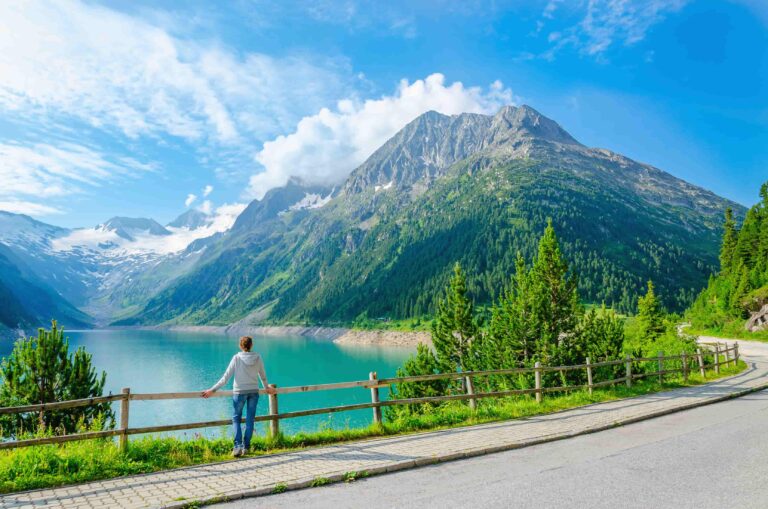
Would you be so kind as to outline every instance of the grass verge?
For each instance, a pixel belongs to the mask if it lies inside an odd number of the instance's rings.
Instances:
[[[739,321],[726,324],[721,328],[701,329],[689,328],[684,332],[699,336],[708,336],[726,339],[737,339],[762,342],[768,342],[768,331],[750,332],[744,328],[744,321]]]
[[[200,437],[189,439],[146,436],[131,441],[126,453],[119,452],[115,440],[103,439],[0,451],[0,494],[32,489],[51,487],[163,470],[231,459],[232,442],[229,438],[212,439]],[[279,436],[275,438],[254,437],[251,455],[259,455],[367,438],[394,435],[426,430],[435,430],[546,414],[595,403],[608,401],[704,383],[715,379],[714,373],[709,372],[706,379],[692,372],[687,385],[678,377],[667,377],[662,385],[655,378],[635,382],[631,388],[619,384],[615,388],[596,389],[592,395],[583,390],[559,395],[547,395],[539,405],[532,397],[519,397],[479,400],[477,410],[471,410],[466,403],[455,401],[436,407],[426,407],[421,415],[400,416],[388,415],[392,419],[382,425]],[[746,364],[742,360],[737,367],[722,367],[720,377],[734,375],[746,369]]]

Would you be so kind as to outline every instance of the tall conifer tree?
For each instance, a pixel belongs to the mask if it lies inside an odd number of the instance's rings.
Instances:
[[[550,220],[539,243],[538,254],[531,271],[532,280],[530,284],[533,294],[535,315],[540,324],[540,341],[544,343],[538,350],[543,361],[555,356],[559,343],[560,335],[570,333],[574,330],[579,312],[579,300],[577,290],[577,281],[575,277],[568,274],[568,266],[562,255],[554,229]]]
[[[721,272],[725,273],[729,272],[732,266],[737,242],[738,242],[738,232],[733,215],[733,211],[730,207],[726,209],[725,216],[724,230],[720,256]]]
[[[68,342],[63,331],[53,320],[51,330],[39,329],[38,336],[18,340],[12,352],[0,365],[0,406],[20,406],[101,396],[105,383],[106,373],[98,374],[92,364],[92,357],[82,347],[70,355]],[[0,423],[4,437],[43,430],[71,433],[75,431],[80,424],[88,426],[101,417],[107,425],[112,423],[114,416],[109,404],[102,404],[57,411],[52,411],[3,417]]]
[[[741,264],[750,270],[756,265],[759,246],[760,226],[762,211],[761,205],[756,205],[748,211],[743,224],[739,232],[735,250],[734,259],[731,267],[735,267]]]
[[[492,315],[489,327],[488,338],[493,350],[490,355],[496,357],[499,367],[514,367],[531,359],[535,352],[539,329],[537,321],[531,277],[531,271],[526,265],[522,255],[518,253],[516,264],[516,271],[512,278],[510,287],[492,309]]]
[[[665,331],[665,318],[666,314],[662,306],[655,293],[655,288],[653,282],[649,280],[647,286],[647,291],[646,295],[638,299],[638,318],[643,336],[647,339],[654,340],[661,336]]]
[[[445,297],[439,301],[436,317],[432,325],[432,339],[441,368],[447,372],[459,370],[467,370],[471,365],[469,354],[470,344],[479,332],[474,316],[474,306],[467,294],[466,277],[458,262],[454,268],[454,273]]]

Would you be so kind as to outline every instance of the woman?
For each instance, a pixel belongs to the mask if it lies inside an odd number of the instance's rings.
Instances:
[[[224,385],[234,374],[233,391],[233,411],[234,443],[233,456],[238,458],[249,451],[254,426],[254,422],[259,396],[259,386],[258,379],[260,379],[267,394],[275,394],[274,389],[269,388],[262,358],[257,352],[251,352],[253,341],[251,337],[244,336],[240,338],[240,352],[233,356],[224,374],[216,384],[202,393],[202,398],[207,398]],[[246,410],[246,419],[245,436],[242,435],[241,422],[244,407]]]

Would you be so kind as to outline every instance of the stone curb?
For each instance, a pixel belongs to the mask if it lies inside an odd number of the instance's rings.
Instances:
[[[591,427],[571,433],[563,433],[520,442],[507,443],[499,446],[473,449],[462,452],[404,461],[367,469],[365,469],[366,477],[426,466],[528,447],[595,433],[679,412],[734,399],[767,389],[768,383],[710,399],[683,405],[678,407],[656,411],[644,415],[618,420],[610,424]],[[206,505],[274,494],[274,487],[240,491],[233,493],[221,494],[192,501],[177,502],[159,506],[165,509],[184,509],[193,504]],[[311,487],[315,478],[307,478],[281,484],[285,487],[285,491],[292,491]],[[344,481],[346,473],[323,476],[329,484]],[[726,380],[740,375],[737,374],[717,381]],[[373,440],[383,440],[387,438],[378,437]]]

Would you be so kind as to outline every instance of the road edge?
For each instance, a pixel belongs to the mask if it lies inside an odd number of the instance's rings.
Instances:
[[[520,449],[600,432],[672,414],[742,397],[768,388],[768,382],[760,385],[710,399],[687,404],[674,408],[656,411],[643,415],[619,420],[609,424],[596,426],[570,433],[564,433],[492,447],[480,448],[463,452],[405,461],[365,470],[359,479],[399,471],[507,451]],[[317,484],[318,478],[306,478],[284,483],[270,487],[246,490],[236,493],[220,494],[205,498],[162,505],[163,509],[181,509],[234,501],[249,498],[260,497],[345,481],[348,473],[339,473],[322,478],[322,484]]]

